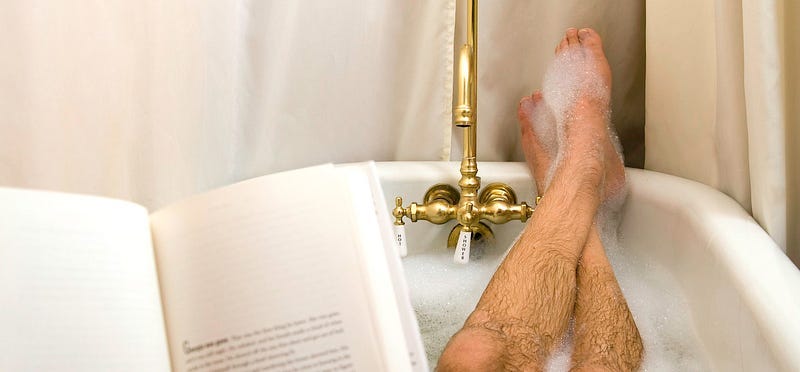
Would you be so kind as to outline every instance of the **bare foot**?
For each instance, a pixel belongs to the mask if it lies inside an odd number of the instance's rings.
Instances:
[[[612,81],[611,76],[611,70],[603,51],[602,40],[595,30],[589,28],[585,28],[578,30],[574,28],[569,28],[566,32],[563,38],[556,48],[555,54],[558,55],[574,48],[581,49],[587,59],[590,60],[597,72],[601,77],[610,94]]]
[[[569,28],[556,48],[557,63],[560,70],[551,78],[571,81],[556,87],[561,89],[552,89],[543,96],[538,92],[522,99],[518,112],[522,132],[523,148],[541,196],[554,170],[541,167],[545,155],[555,168],[564,158],[595,169],[602,169],[604,190],[602,194],[603,201],[624,198],[625,173],[618,139],[609,121],[610,106],[611,70],[602,49],[602,40],[594,30]],[[563,143],[559,143],[559,136],[563,136]],[[560,130],[563,134],[552,135]],[[563,107],[551,107],[552,104]]]
[[[546,191],[552,163],[557,153],[556,124],[549,108],[544,101],[541,91],[536,91],[530,96],[523,97],[519,104],[518,111],[518,116],[521,132],[522,147],[527,163],[536,183],[537,195],[542,196]]]
[[[610,102],[606,101],[597,104],[606,106],[602,108],[605,114],[606,137],[603,141],[603,153],[605,164],[604,200],[612,199],[625,191],[625,169],[618,138],[610,122]],[[612,80],[610,67],[603,51],[602,41],[599,35],[592,29],[586,28],[577,31],[578,42],[583,48],[588,62],[593,65],[595,71],[602,79],[607,91],[606,99],[610,98]]]

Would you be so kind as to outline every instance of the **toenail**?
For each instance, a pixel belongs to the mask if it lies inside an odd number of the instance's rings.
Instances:
[[[589,29],[588,28],[584,28],[579,31],[582,34],[587,34],[589,33]]]

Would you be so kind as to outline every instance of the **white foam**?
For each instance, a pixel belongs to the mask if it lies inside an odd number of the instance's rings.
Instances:
[[[408,256],[402,260],[408,282],[413,306],[415,310],[431,367],[436,365],[439,357],[450,337],[460,329],[467,317],[474,309],[482,293],[504,256],[504,250],[494,248],[492,242],[472,242],[470,257],[470,263],[465,265],[454,263],[452,259],[452,251],[443,248],[416,255]]]
[[[542,91],[545,100],[553,111],[557,123],[560,127],[569,119],[569,115],[579,98],[584,97],[592,98],[608,106],[609,98],[609,88],[605,83],[592,52],[582,47],[571,47],[559,53],[549,65],[544,76]]]
[[[606,251],[643,341],[645,352],[641,371],[704,371],[709,369],[706,355],[695,333],[689,305],[678,281],[666,268],[653,260],[632,254],[624,249],[624,237],[609,236],[603,239]]]
[[[536,107],[533,114],[533,129],[545,149],[554,160],[551,165],[545,178],[545,186],[548,186],[560,161],[566,156],[564,143],[566,127],[571,118],[571,114],[580,97],[589,97],[606,107],[605,113],[606,125],[609,137],[622,161],[622,149],[617,135],[610,121],[610,91],[597,67],[598,66],[591,51],[582,47],[571,47],[558,54],[547,68],[543,81],[542,91],[544,103]]]
[[[678,283],[670,272],[654,261],[633,255],[610,236],[605,236],[604,243],[616,275],[643,340],[645,350],[642,371],[698,371],[709,370],[706,357],[695,334],[688,304]],[[418,319],[430,365],[435,366],[441,353],[450,337],[459,330],[479,299],[488,282],[505,255],[505,250],[475,243],[470,265],[460,265],[452,263],[452,252],[443,248],[437,248],[423,254],[409,256],[403,260],[406,275],[408,279],[412,301]],[[568,371],[572,344],[567,337],[560,348],[552,357],[548,365],[548,371]]]
[[[541,104],[534,107],[532,113],[532,125],[534,132],[551,159],[555,159],[558,151],[558,135],[555,114],[549,105],[545,104]]]

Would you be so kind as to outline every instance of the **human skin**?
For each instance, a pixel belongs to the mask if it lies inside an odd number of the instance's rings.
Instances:
[[[624,169],[605,128],[608,103],[589,96],[579,98],[572,109],[565,130],[564,153],[550,184],[545,186],[543,178],[552,161],[531,128],[532,112],[543,101],[540,92],[522,99],[519,110],[523,145],[528,163],[535,177],[542,199],[533,216],[488,285],[476,307],[461,329],[449,342],[439,361],[438,371],[538,371],[543,369],[549,356],[563,337],[574,314],[575,324],[573,370],[635,370],[640,363],[642,351],[639,335],[604,252],[594,220],[601,201],[624,187]],[[594,31],[569,29],[557,49],[557,53],[571,47],[585,47],[587,52],[600,54],[598,70],[606,75],[610,90],[610,74],[599,37]]]
[[[577,269],[577,294],[574,311],[574,347],[572,357],[572,371],[633,371],[639,368],[643,353],[642,342],[637,328],[604,250],[597,229],[593,228],[589,236]]]

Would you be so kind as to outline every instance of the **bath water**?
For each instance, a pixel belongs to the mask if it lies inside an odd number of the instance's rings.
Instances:
[[[708,371],[708,365],[693,326],[689,308],[680,286],[668,271],[657,263],[626,251],[615,240],[605,238],[604,243],[618,280],[632,313],[642,338],[645,350],[641,371]],[[431,368],[435,367],[439,357],[450,337],[459,330],[479,299],[488,282],[506,254],[506,247],[492,247],[491,242],[473,245],[470,264],[464,265],[452,262],[452,251],[440,247],[427,252],[406,257],[403,262],[413,304],[418,320]],[[572,342],[568,338],[551,358],[547,371],[568,371]]]

